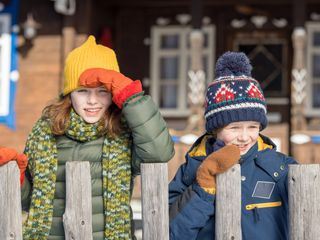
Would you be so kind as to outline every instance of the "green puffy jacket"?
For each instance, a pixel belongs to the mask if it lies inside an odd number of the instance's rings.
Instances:
[[[92,189],[92,208],[93,240],[104,240],[104,225],[102,179],[101,150],[104,138],[102,137],[93,141],[83,143],[75,141],[63,135],[56,138],[57,142],[58,156],[58,165],[52,225],[50,233],[49,240],[60,240],[64,239],[64,231],[62,217],[65,211],[65,163],[68,161],[90,161],[90,166]],[[132,176],[134,177],[140,173],[140,163],[144,162],[148,163],[153,162],[166,162],[170,160],[174,154],[173,143],[169,134],[165,123],[157,108],[154,104],[150,96],[144,96],[136,102],[125,104],[122,112],[132,133],[133,140],[132,149]],[[30,202],[32,184],[30,179],[26,178],[25,182],[22,189],[22,200],[23,208],[27,210]]]

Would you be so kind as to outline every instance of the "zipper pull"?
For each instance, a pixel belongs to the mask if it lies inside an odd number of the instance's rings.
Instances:
[[[255,222],[256,222],[260,221],[260,217],[258,207],[254,207],[253,210]]]

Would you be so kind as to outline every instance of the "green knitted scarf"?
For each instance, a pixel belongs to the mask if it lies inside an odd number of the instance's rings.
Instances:
[[[23,240],[46,240],[49,235],[52,221],[53,211],[53,202],[55,189],[57,166],[57,151],[56,140],[51,131],[48,120],[40,119],[35,125],[31,133],[28,138],[25,151],[29,159],[28,167],[33,179],[33,188],[31,201],[28,218],[24,226],[23,235]],[[105,224],[105,239],[111,240],[116,239],[131,239],[130,212],[130,190],[131,168],[131,143],[128,132],[124,132],[121,136],[113,137],[106,132],[102,150],[103,189]],[[88,124],[72,110],[70,114],[70,123],[65,133],[69,137],[81,142],[90,141],[101,137],[101,126],[98,124]]]

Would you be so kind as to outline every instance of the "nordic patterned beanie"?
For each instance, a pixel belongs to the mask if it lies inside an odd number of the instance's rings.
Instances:
[[[236,52],[226,52],[217,60],[216,67],[216,78],[208,87],[206,97],[206,107],[205,111],[206,127],[206,131],[210,133],[229,124],[229,123],[241,121],[256,121],[261,123],[261,130],[267,126],[266,107],[266,102],[261,88],[257,80],[251,77],[251,73],[252,67],[248,58],[244,53]]]
[[[62,93],[63,97],[64,96],[80,87],[79,82],[79,78],[82,73],[86,70],[93,68],[103,68],[109,70],[113,70],[119,72],[119,68],[115,52],[111,49],[107,47],[97,44],[94,36],[89,36],[85,43],[80,46],[69,53],[67,57],[65,62],[64,77],[64,85]]]

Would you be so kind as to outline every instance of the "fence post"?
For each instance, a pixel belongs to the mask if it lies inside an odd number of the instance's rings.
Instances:
[[[17,165],[15,161],[12,161],[5,165],[0,168],[0,240],[22,240],[22,222],[21,199],[21,194],[20,183],[19,179],[20,173]]]
[[[217,176],[217,186],[215,210],[215,222],[216,240],[242,240],[241,221],[241,179],[240,166],[238,163],[226,172]]]
[[[152,239],[153,240],[169,240],[169,222],[168,199],[168,170],[167,163],[151,163],[149,164],[141,164],[141,182],[142,190],[141,188],[142,202],[142,212],[143,234],[143,239],[146,240]]]
[[[320,213],[320,164],[309,164],[307,165],[290,165],[289,168],[288,180],[289,186],[289,212],[290,222],[289,220],[290,238],[292,240],[296,240],[301,239],[308,240],[319,239]]]
[[[66,162],[66,205],[65,212],[63,216],[63,221],[65,233],[65,240],[92,240],[92,214],[91,183],[90,166],[89,162],[80,162],[75,161],[71,162]]]

